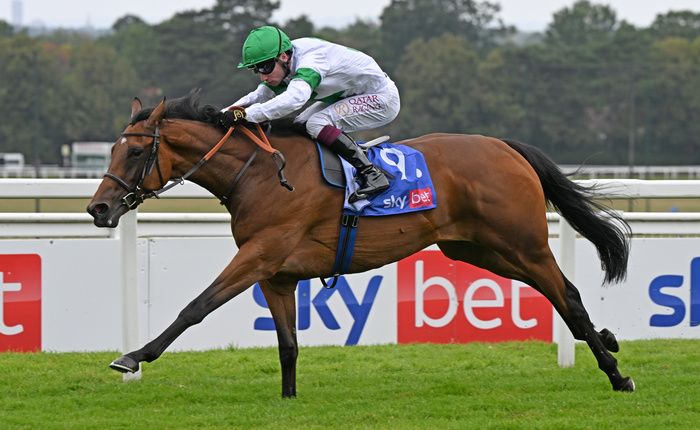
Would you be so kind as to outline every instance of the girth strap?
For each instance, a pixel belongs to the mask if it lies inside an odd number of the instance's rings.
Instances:
[[[339,239],[336,252],[336,256],[332,270],[333,281],[329,285],[324,278],[320,278],[324,288],[334,288],[340,275],[346,273],[349,269],[352,260],[359,221],[359,216],[350,212],[344,212],[341,218]]]

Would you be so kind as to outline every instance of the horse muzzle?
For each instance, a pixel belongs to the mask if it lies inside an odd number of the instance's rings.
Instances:
[[[93,217],[93,221],[96,227],[116,228],[118,225],[120,217],[130,209],[125,205],[121,204],[116,206],[116,208],[111,206],[105,202],[92,202],[87,208],[87,212]]]

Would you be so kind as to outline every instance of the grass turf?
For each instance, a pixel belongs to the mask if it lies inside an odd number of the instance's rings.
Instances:
[[[394,345],[363,347],[301,347],[298,365],[298,399],[280,399],[280,373],[276,349],[237,349],[202,352],[165,353],[159,360],[143,366],[143,380],[123,384],[121,376],[106,367],[119,353],[0,353],[0,429],[129,428],[170,429],[187,428],[467,428],[622,429],[695,428],[700,420],[700,341],[690,340],[623,341],[618,357],[622,374],[633,376],[639,390],[631,394],[613,392],[585,344],[577,344],[576,367],[560,369],[556,364],[556,345],[536,342],[452,345]]]

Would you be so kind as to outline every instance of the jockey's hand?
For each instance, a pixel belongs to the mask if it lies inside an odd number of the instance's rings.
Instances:
[[[246,113],[244,108],[235,106],[234,107],[230,107],[227,111],[223,112],[221,116],[219,121],[221,125],[225,128],[229,128],[233,126],[238,122],[246,119]]]

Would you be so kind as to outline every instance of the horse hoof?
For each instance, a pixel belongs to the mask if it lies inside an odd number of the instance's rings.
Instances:
[[[606,348],[611,352],[615,353],[619,352],[619,345],[613,333],[606,328],[604,328],[599,332],[601,340]]]
[[[139,370],[139,363],[129,357],[125,355],[117,359],[110,363],[109,367],[112,369],[122,373],[128,373],[126,372],[134,373]]]
[[[629,377],[624,377],[626,378],[623,378],[622,382],[619,386],[615,388],[615,391],[628,392],[634,392],[636,388],[636,386],[633,380]]]

